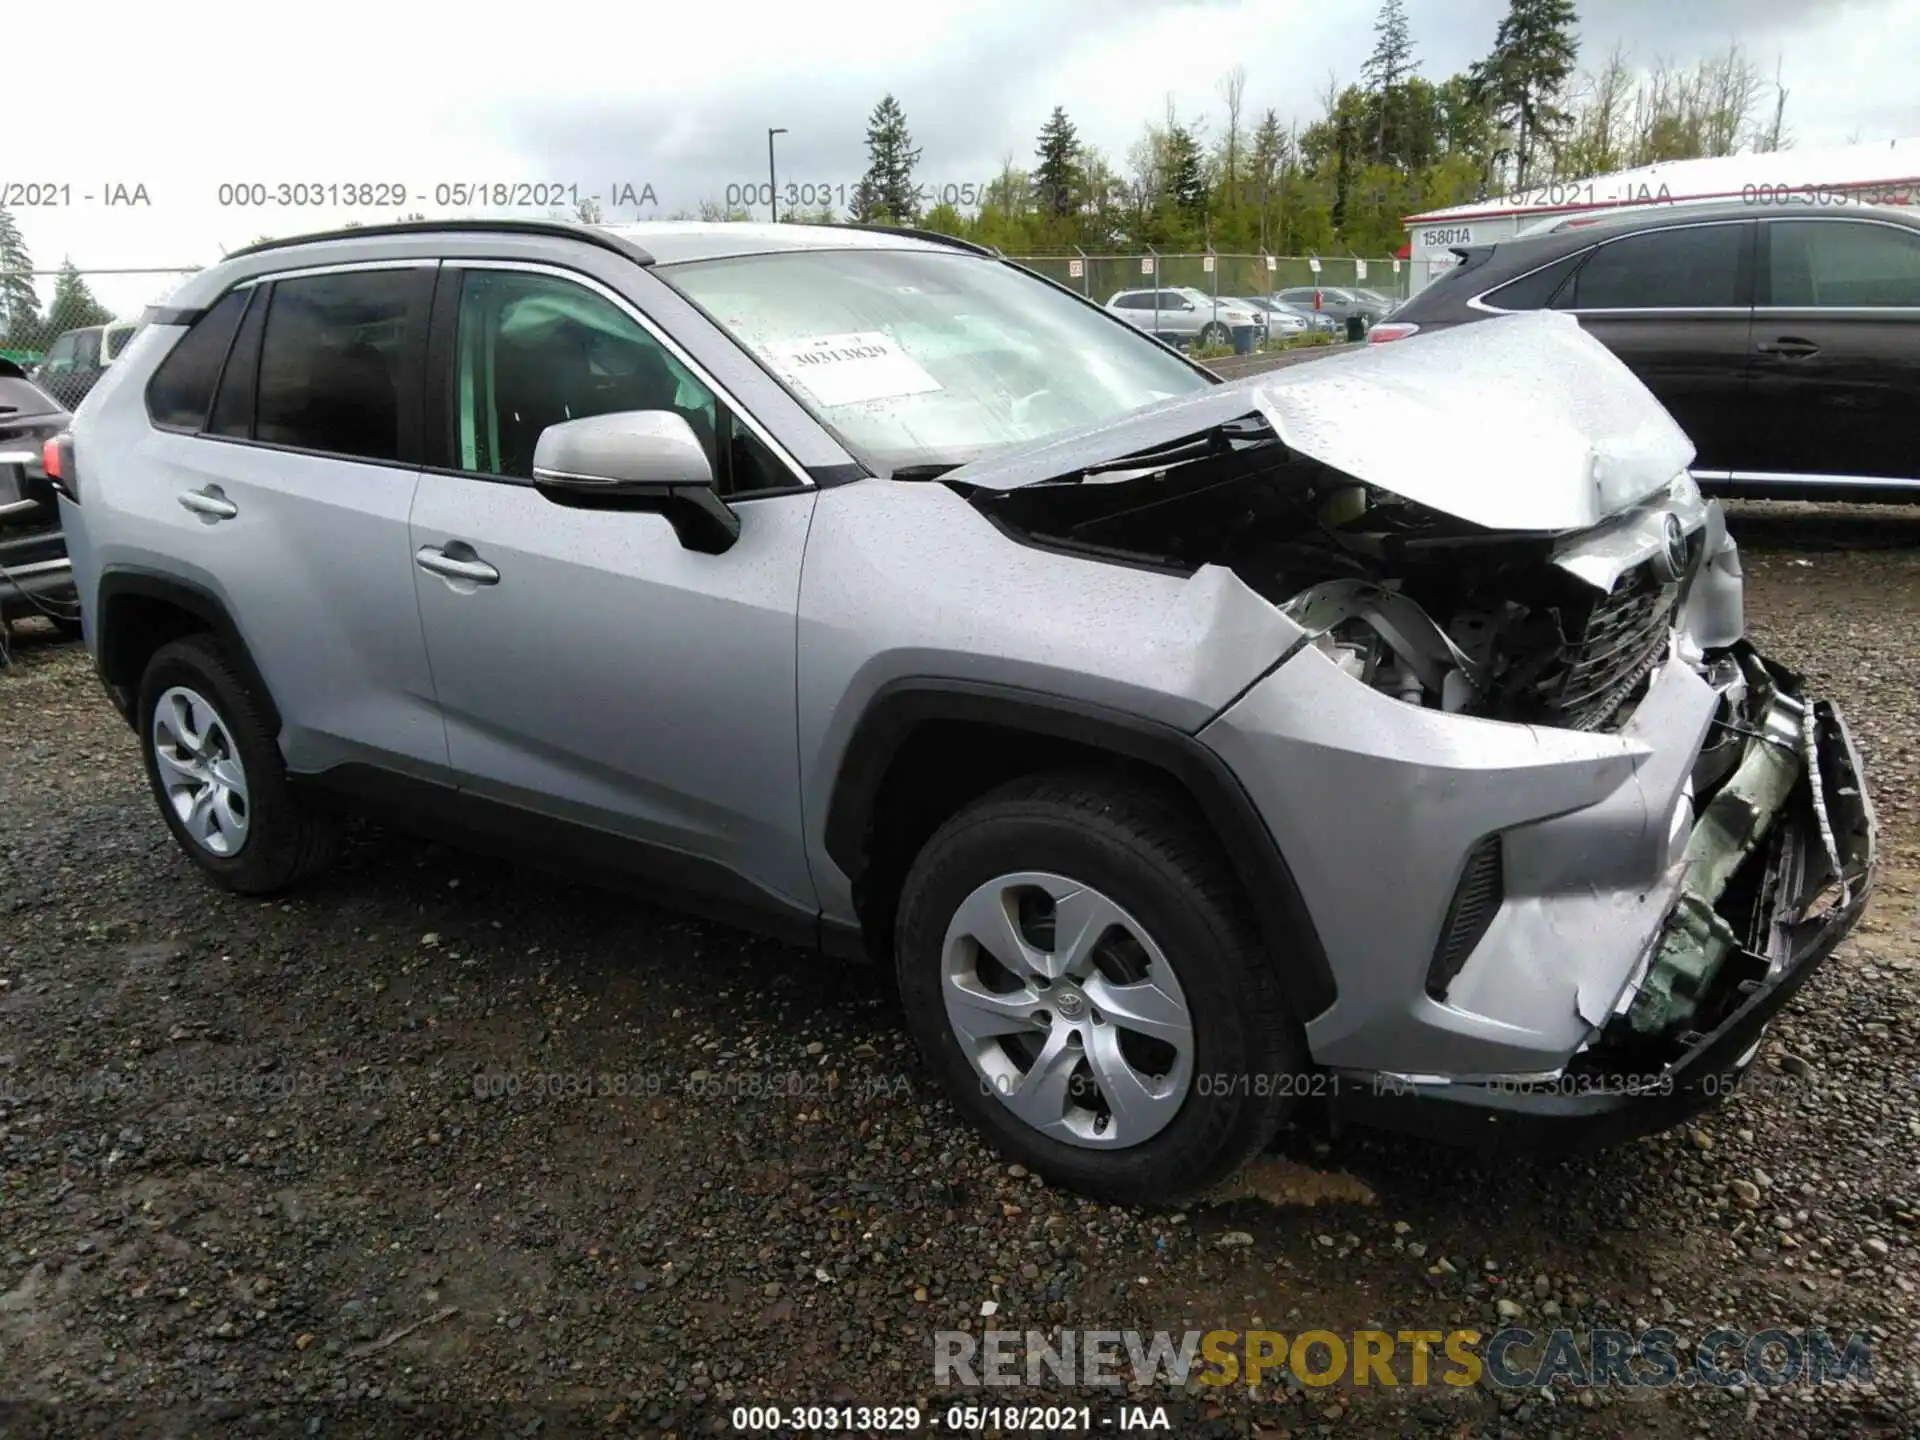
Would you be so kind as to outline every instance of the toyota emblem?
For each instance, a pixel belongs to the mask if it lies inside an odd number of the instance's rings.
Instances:
[[[1660,558],[1670,580],[1679,581],[1687,572],[1690,560],[1688,538],[1681,522],[1676,515],[1669,513],[1664,518],[1664,550]]]

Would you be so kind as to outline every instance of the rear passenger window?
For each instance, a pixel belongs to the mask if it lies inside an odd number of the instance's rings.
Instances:
[[[1740,222],[1653,230],[1600,245],[1557,298],[1554,307],[1585,310],[1649,308],[1670,309],[1735,308],[1748,304],[1740,282],[1742,254],[1751,222]]]
[[[158,367],[148,386],[146,394],[148,412],[153,425],[169,429],[199,431],[206,423],[221,369],[252,290],[246,289],[229,292],[179,340]]]
[[[1783,307],[1920,307],[1920,237],[1891,225],[1845,221],[1770,221],[1770,304]]]
[[[374,461],[397,462],[413,451],[422,340],[432,291],[432,269],[413,267],[306,276],[275,282],[270,299],[259,359],[254,437],[262,442]]]

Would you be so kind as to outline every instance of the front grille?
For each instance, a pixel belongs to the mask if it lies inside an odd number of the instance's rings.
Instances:
[[[1567,647],[1563,663],[1544,677],[1538,691],[1550,725],[1585,731],[1605,727],[1657,664],[1666,644],[1680,590],[1678,583],[1661,580],[1651,564],[1643,564],[1622,578],[1613,590],[1593,604],[1577,637]]]
[[[1504,898],[1503,856],[1500,838],[1497,834],[1481,840],[1470,853],[1453,896],[1429,970],[1425,989],[1434,1000],[1443,1000],[1451,984],[1491,924]]]

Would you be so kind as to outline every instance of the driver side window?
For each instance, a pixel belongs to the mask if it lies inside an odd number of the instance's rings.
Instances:
[[[452,417],[457,464],[465,471],[531,479],[534,450],[541,432],[550,425],[601,414],[639,410],[670,410],[685,417],[713,461],[718,460],[715,438],[722,417],[715,396],[680,364],[647,330],[616,305],[580,285],[548,275],[502,271],[468,271],[462,279]]]

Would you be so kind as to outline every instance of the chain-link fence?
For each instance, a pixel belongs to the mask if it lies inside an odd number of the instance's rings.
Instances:
[[[1053,254],[1010,258],[1101,303],[1121,290],[1157,288],[1194,288],[1214,296],[1263,296],[1282,290],[1315,286],[1368,289],[1396,301],[1406,296],[1411,275],[1406,262],[1385,258],[1280,256],[1250,254],[1149,252],[1123,255]]]
[[[81,270],[69,266],[58,270],[0,270],[0,355],[28,370],[38,384],[71,409],[118,355],[146,306],[163,301],[195,267]]]

